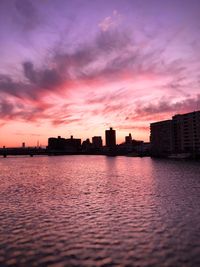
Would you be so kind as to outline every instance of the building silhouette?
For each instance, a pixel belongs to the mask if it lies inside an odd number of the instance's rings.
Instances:
[[[72,135],[70,138],[65,140],[65,150],[69,151],[70,152],[76,152],[80,151],[81,147],[81,139],[77,138],[74,138]]]
[[[58,138],[52,137],[48,138],[48,149],[51,150],[55,150],[64,151],[65,149],[65,138],[61,138],[61,136],[56,137]]]
[[[111,128],[110,129],[105,131],[105,137],[106,143],[106,147],[110,148],[114,148],[116,145],[116,131]]]
[[[153,155],[158,156],[167,155],[173,152],[173,140],[172,133],[173,135],[172,124],[173,126],[172,120],[167,120],[163,121],[157,122],[151,124],[150,127],[150,136],[151,150]]]
[[[72,136],[68,139],[63,138],[60,136],[56,137],[58,138],[52,137],[51,136],[48,140],[48,145],[47,149],[50,151],[57,151],[71,153],[76,153],[80,151],[81,147],[81,139],[77,139]]]
[[[150,138],[152,154],[156,156],[163,156],[178,153],[189,153],[192,155],[200,155],[200,111],[193,112],[184,114],[180,114],[173,116],[171,120],[162,121],[150,124]]]
[[[199,151],[200,151],[200,111],[196,111],[198,112],[194,112],[181,115],[177,115],[173,116],[172,120],[173,122],[173,132],[174,138],[173,142],[174,150],[180,152],[190,152],[195,153]]]
[[[88,152],[92,152],[93,146],[88,137],[86,140],[82,142],[81,149],[81,151],[87,153]]]
[[[128,144],[132,144],[132,137],[130,132],[128,136],[125,136],[125,143]]]
[[[95,136],[93,137],[92,138],[92,143],[94,148],[97,149],[101,148],[103,143],[102,140],[101,136]]]

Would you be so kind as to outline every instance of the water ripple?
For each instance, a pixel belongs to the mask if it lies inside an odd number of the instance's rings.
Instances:
[[[200,167],[198,163],[192,162],[177,162],[162,160],[153,160],[149,158],[128,158],[124,157],[108,158],[101,156],[65,156],[61,157],[23,158],[14,158],[0,159],[0,219],[1,223],[0,234],[0,266],[132,266],[177,266],[200,266],[200,181],[199,177]]]

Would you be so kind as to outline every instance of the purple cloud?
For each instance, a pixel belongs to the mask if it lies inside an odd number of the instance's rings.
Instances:
[[[171,99],[171,101],[163,99],[162,99],[156,103],[145,104],[138,106],[135,110],[135,115],[130,119],[133,120],[145,120],[155,118],[161,115],[161,116],[166,117],[166,114],[168,117],[170,113],[171,114],[189,112],[192,110],[199,110],[200,108],[200,96],[198,93],[198,95],[181,100],[173,102]]]

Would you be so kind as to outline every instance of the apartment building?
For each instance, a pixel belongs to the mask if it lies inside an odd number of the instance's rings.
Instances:
[[[178,114],[173,116],[171,120],[162,121],[153,123],[150,124],[150,128],[151,132],[150,135],[150,139],[152,151],[152,155],[162,156],[169,155],[173,153],[188,153],[200,155],[200,111],[194,111],[194,112],[183,114]]]

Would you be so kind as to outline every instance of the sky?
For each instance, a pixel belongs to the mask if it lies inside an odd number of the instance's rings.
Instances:
[[[42,145],[47,145],[48,137],[59,136],[67,138],[72,135],[83,140],[99,134],[104,138],[106,128],[113,127],[117,132],[117,139],[118,143],[124,142],[124,136],[131,132],[133,139],[149,141],[149,126],[151,122],[168,119],[173,115],[200,110],[200,0],[170,0],[166,1],[156,0],[0,0],[0,146],[21,146],[22,142],[34,147],[38,142]]]

